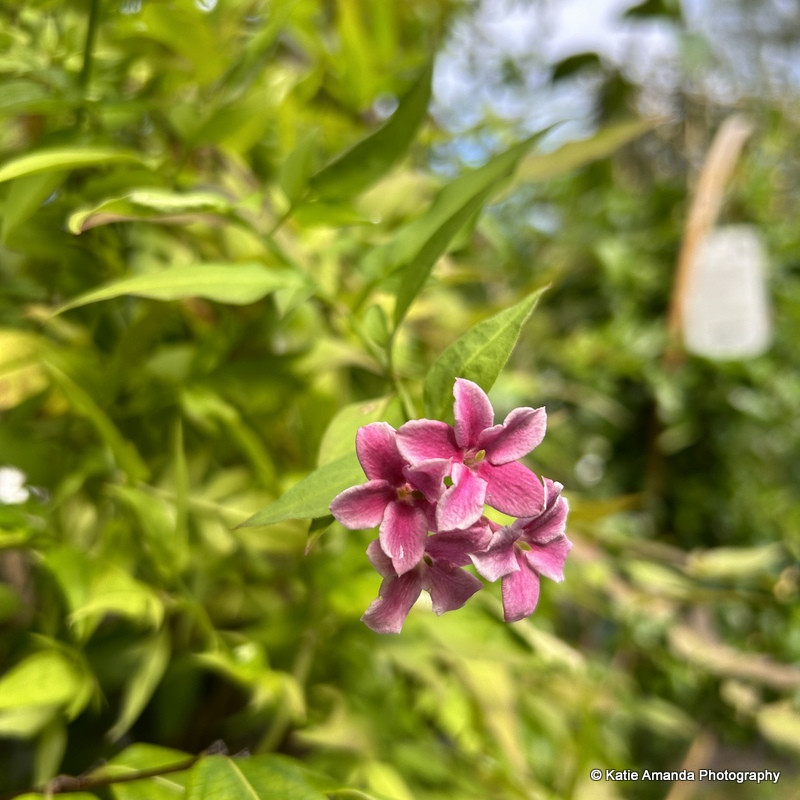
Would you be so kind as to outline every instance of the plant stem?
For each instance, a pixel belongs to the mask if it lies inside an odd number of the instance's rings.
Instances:
[[[79,79],[80,86],[84,89],[84,94],[89,82],[93,63],[94,47],[100,13],[100,4],[101,0],[89,0],[90,4],[83,58],[83,63]]]

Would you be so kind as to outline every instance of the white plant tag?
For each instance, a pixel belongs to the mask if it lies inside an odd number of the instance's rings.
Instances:
[[[772,336],[769,304],[766,282],[766,253],[757,229],[747,224],[715,228],[699,245],[690,274],[683,310],[683,336],[686,349],[693,354],[714,359],[736,359],[760,355],[768,348]]]

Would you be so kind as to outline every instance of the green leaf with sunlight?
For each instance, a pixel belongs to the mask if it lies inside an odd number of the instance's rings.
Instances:
[[[433,419],[445,419],[452,406],[452,391],[455,378],[460,377],[474,381],[487,391],[491,388],[504,366],[516,344],[522,329],[541,295],[547,286],[530,294],[520,302],[477,324],[444,350],[428,371],[424,383],[424,406],[426,415]]]
[[[241,305],[253,303],[280,289],[295,289],[307,285],[305,279],[297,272],[287,268],[268,268],[256,262],[226,264],[213,263],[175,266],[159,272],[155,272],[119,280],[83,294],[59,308],[54,314],[60,314],[72,309],[89,304],[128,295],[166,301],[195,297],[200,297],[222,303]]]
[[[566,143],[553,152],[532,154],[521,161],[513,182],[507,189],[508,194],[517,186],[523,183],[548,180],[570,172],[592,162],[608,157],[622,147],[663,122],[658,118],[628,120],[605,127],[589,138]]]
[[[231,203],[219,193],[204,191],[179,193],[153,187],[133,190],[120,197],[109,198],[93,206],[76,211],[68,217],[67,227],[72,233],[79,234],[89,229],[114,222],[143,220],[164,224],[185,224],[197,222],[212,222],[231,211]]]
[[[356,433],[360,427],[375,421],[386,421],[396,427],[404,422],[400,405],[396,397],[389,396],[373,400],[354,403],[344,406],[333,418],[328,425],[321,441],[318,462],[320,466],[346,456],[354,451]]]
[[[79,713],[88,701],[91,693],[91,686],[86,676],[74,661],[58,650],[50,649],[36,652],[28,656],[5,673],[0,681],[0,736],[13,737],[27,737],[35,735],[59,713],[65,712],[71,717]]]
[[[196,760],[194,756],[177,750],[145,743],[134,743],[114,757],[110,761],[91,773],[90,780],[116,780],[110,787],[114,800],[176,800],[185,797],[188,771]],[[134,775],[151,773],[150,777],[133,780]],[[162,770],[160,774],[152,776],[156,770]]]
[[[25,176],[58,170],[70,170],[78,168],[91,167],[124,162],[136,162],[143,163],[142,157],[132,152],[106,147],[55,147],[27,153],[11,159],[0,166],[0,183]]]
[[[311,786],[306,778],[302,769],[286,758],[270,754],[237,759],[216,755],[203,758],[193,767],[187,789],[187,800],[267,800],[326,800],[325,795]]]
[[[368,259],[367,268],[390,276],[399,283],[394,314],[395,326],[399,325],[414,299],[425,284],[433,266],[456,235],[471,218],[475,216],[502,182],[509,178],[520,159],[538,137],[529,138],[490,160],[487,164],[461,176],[449,184],[439,193],[432,206],[426,213],[403,228],[397,236]]]
[[[278,499],[242,523],[237,527],[245,527],[265,525],[289,519],[305,519],[327,516],[330,503],[339,492],[351,486],[365,481],[365,477],[354,451],[349,454],[339,458],[316,469],[288,490]]]
[[[310,178],[309,187],[313,195],[325,198],[345,198],[354,196],[382,177],[407,151],[426,115],[431,93],[432,61],[423,71],[390,118],[376,131],[324,167]]]
[[[0,329],[0,412],[14,407],[28,398],[44,390],[49,384],[48,377],[41,364],[41,345],[38,337],[25,331],[10,329]]]
[[[52,800],[52,793],[45,794],[32,792],[14,796],[14,800]],[[97,795],[92,794],[85,792],[69,792],[69,800],[98,800]]]

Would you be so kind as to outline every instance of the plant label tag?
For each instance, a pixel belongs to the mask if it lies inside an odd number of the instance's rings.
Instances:
[[[754,357],[766,351],[772,339],[769,303],[766,282],[766,252],[757,229],[749,224],[716,228],[699,244],[690,275],[683,310],[683,335],[686,349],[696,355],[719,360]]]

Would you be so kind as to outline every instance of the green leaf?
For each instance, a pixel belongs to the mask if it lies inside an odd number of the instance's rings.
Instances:
[[[216,263],[193,265],[181,265],[161,271],[123,279],[79,296],[58,309],[54,314],[60,314],[77,307],[126,295],[131,295],[165,301],[194,297],[201,297],[218,302],[239,305],[252,303],[279,289],[288,288],[298,288],[305,285],[304,279],[296,272],[287,268],[268,268],[258,263],[247,262],[230,264]]]
[[[39,337],[21,330],[7,329],[0,329],[0,411],[10,409],[46,388],[49,383],[47,375],[42,366],[40,353],[41,347]]]
[[[47,372],[63,393],[76,413],[86,418],[92,423],[104,442],[113,453],[120,467],[134,480],[145,480],[149,475],[149,470],[133,444],[124,438],[107,415],[95,402],[89,394],[66,374],[49,362],[43,362]]]
[[[660,118],[629,120],[605,127],[588,139],[566,143],[552,153],[533,154],[522,160],[513,182],[508,191],[520,183],[543,181],[565,174],[592,162],[609,156],[624,145],[660,124]]]
[[[137,669],[128,682],[124,689],[119,716],[107,736],[113,741],[118,740],[138,718],[159,684],[169,662],[171,652],[170,639],[167,631],[162,630],[148,642],[143,652],[143,657]]]
[[[403,228],[393,241],[378,250],[368,263],[367,270],[379,270],[386,274],[397,273],[396,278],[399,282],[394,315],[395,326],[399,325],[412,302],[424,285],[436,260],[443,254],[451,241],[469,220],[476,215],[499,185],[511,175],[520,159],[532,144],[536,137],[531,137],[494,158],[482,167],[459,177],[440,192],[431,208],[422,216]]]
[[[106,147],[57,147],[39,150],[11,159],[0,167],[0,183],[24,176],[53,171],[97,166],[111,163],[130,162],[143,162],[142,158],[135,153]]]
[[[800,713],[793,708],[791,700],[785,700],[768,704],[761,708],[757,713],[756,717],[759,730],[769,740],[777,746],[800,753]]]
[[[50,196],[63,180],[64,174],[60,171],[28,175],[15,180],[11,185],[5,200],[0,237],[5,243],[17,228],[34,214],[45,200]]]
[[[43,650],[32,654],[10,669],[0,680],[0,736],[32,736],[47,725],[60,710],[78,712],[88,698],[86,694],[86,679],[73,661],[57,650]]]
[[[278,174],[278,183],[287,198],[292,205],[301,199],[308,187],[309,179],[313,170],[313,159],[316,145],[319,139],[319,131],[315,129],[309,132],[302,138],[280,166]]]
[[[115,800],[175,800],[185,797],[188,772],[196,759],[187,753],[150,744],[138,743],[131,745],[104,765],[91,773],[91,779],[104,780],[115,778],[124,779],[111,784],[110,789]],[[135,774],[159,769],[164,770],[163,774],[138,780],[129,780]],[[186,768],[174,771],[177,767]]]
[[[202,191],[179,193],[157,188],[143,188],[130,191],[119,197],[109,198],[94,206],[76,211],[68,217],[67,227],[73,233],[78,234],[95,227],[120,221],[144,220],[166,224],[182,224],[210,220],[230,212],[231,204],[226,198],[215,192]]]
[[[288,490],[277,500],[238,526],[243,527],[266,525],[289,519],[306,519],[326,516],[329,512],[330,501],[342,490],[364,482],[365,476],[354,452],[320,467],[308,475]]]
[[[429,370],[424,381],[424,405],[426,416],[433,419],[445,419],[453,403],[452,392],[455,378],[460,377],[472,380],[488,392],[506,363],[518,339],[523,326],[529,317],[545,287],[530,294],[520,302],[475,325],[457,340],[446,348]]]
[[[354,403],[344,406],[331,420],[323,436],[320,446],[318,464],[322,466],[354,452],[356,433],[360,427],[375,421],[386,421],[396,427],[404,421],[399,403],[393,395],[373,400]]]
[[[14,795],[14,800],[52,800],[52,794],[30,793],[26,793],[21,795]],[[69,800],[98,800],[97,796],[86,792],[69,792],[68,796]]]
[[[354,196],[384,175],[407,151],[426,115],[431,93],[431,82],[433,66],[432,61],[425,68],[391,117],[376,131],[358,143],[312,176],[309,182],[309,188],[314,195],[325,198],[345,198]]]
[[[187,789],[187,800],[326,800],[325,795],[310,786],[301,768],[287,759],[270,754],[239,759],[216,755],[200,759],[192,770]]]
[[[73,610],[69,618],[71,623],[79,623],[87,619],[91,620],[88,628],[93,629],[106,615],[116,615],[125,617],[135,622],[157,628],[162,624],[164,613],[164,606],[158,594],[148,585],[136,579],[119,567],[112,565],[104,565],[102,569],[96,571],[93,576],[88,598],[83,604]]]

